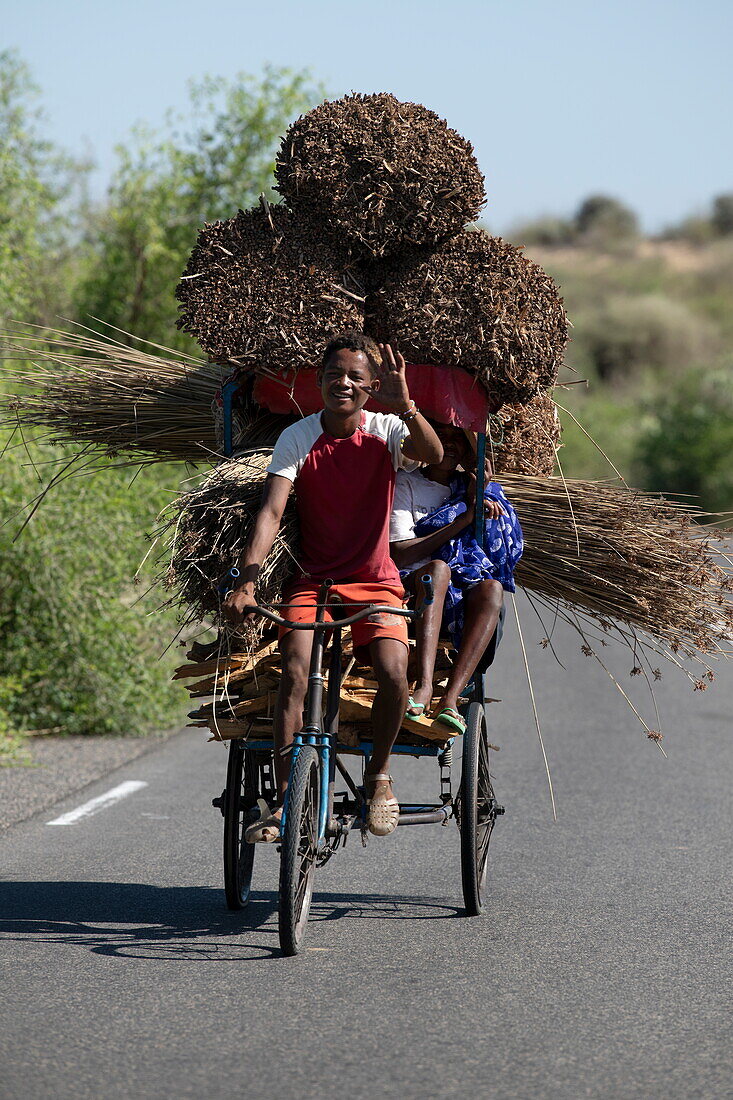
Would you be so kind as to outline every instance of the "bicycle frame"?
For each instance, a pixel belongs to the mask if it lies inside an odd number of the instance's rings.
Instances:
[[[294,738],[291,755],[291,775],[300,750],[305,745],[312,745],[318,750],[321,772],[318,836],[319,847],[324,842],[329,814],[329,805],[332,801],[335,775],[335,747],[328,732],[324,732],[321,723],[324,681],[322,667],[326,638],[326,630],[330,629],[325,623],[325,601],[319,600],[310,664],[304,727]],[[335,632],[328,682],[329,702],[333,702],[334,690],[336,694],[336,722],[338,715],[338,700],[340,693],[340,661],[341,655],[340,628],[334,627]],[[288,798],[286,793],[282,813],[281,836],[284,831],[288,809]],[[338,678],[333,676],[336,658],[338,662]],[[324,624],[322,629],[318,629],[318,624]],[[322,589],[329,591],[325,584]]]
[[[314,635],[309,672],[304,725],[301,731],[295,735],[291,751],[291,779],[298,755],[304,746],[313,746],[318,753],[321,778],[318,827],[318,848],[322,853],[329,840],[334,841],[347,834],[360,818],[352,813],[345,821],[334,818],[335,782],[337,763],[337,743],[342,673],[342,628],[351,621],[348,617],[325,623],[326,602],[330,582],[325,582],[319,594],[317,616],[314,625],[308,624]],[[450,803],[438,807],[423,808],[419,806],[401,807],[400,825],[445,822],[450,815]],[[437,756],[447,745],[436,746],[393,746],[393,752],[418,756]],[[324,687],[325,681],[322,670],[327,631],[333,633],[327,683],[325,721],[322,720]],[[362,809],[363,798],[344,768],[339,768],[357,800],[356,807]],[[288,795],[286,791],[283,807],[281,830],[283,836],[288,812]],[[373,747],[371,742],[362,742],[357,752],[368,757]],[[381,610],[399,613],[395,608],[372,605],[369,613]],[[432,590],[426,597],[426,602],[432,602]],[[401,611],[408,618],[416,612]],[[256,742],[247,746],[256,749],[260,747]],[[332,610],[336,609],[344,606],[333,603]]]

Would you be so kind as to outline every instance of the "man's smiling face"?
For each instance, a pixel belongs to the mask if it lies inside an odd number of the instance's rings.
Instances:
[[[365,385],[378,387],[378,381],[374,378],[370,362],[365,352],[346,349],[340,349],[333,352],[319,374],[321,393],[325,408],[343,417],[353,414],[365,405],[369,396],[361,387]]]

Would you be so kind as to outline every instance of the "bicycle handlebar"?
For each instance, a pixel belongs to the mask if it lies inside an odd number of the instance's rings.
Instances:
[[[360,611],[346,618],[339,618],[332,623],[320,622],[296,622],[289,620],[258,604],[251,609],[251,614],[258,614],[280,626],[285,626],[290,629],[315,630],[320,624],[330,628],[334,625],[347,626],[359,621],[371,615],[381,613],[389,613],[411,619],[415,619],[424,612],[425,608],[434,602],[432,577],[425,573],[421,578],[425,593],[421,607],[414,610],[399,608],[389,605],[369,604]],[[239,576],[239,570],[233,567],[227,576],[219,585],[218,592],[224,598],[232,591],[233,587],[226,587],[230,579],[236,580]],[[328,588],[331,582],[324,582]]]
[[[408,618],[414,618],[418,612],[396,607],[389,605],[381,605],[373,604],[365,607],[359,612],[347,618],[332,621],[310,622],[305,623],[288,620],[259,605],[252,608],[252,614],[256,613],[278,625],[285,626],[291,629],[313,630],[320,626],[328,628],[350,625],[371,615],[384,612],[398,615]]]

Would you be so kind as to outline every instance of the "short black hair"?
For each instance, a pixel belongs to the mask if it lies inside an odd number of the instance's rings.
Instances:
[[[381,365],[381,355],[376,343],[370,336],[356,330],[351,330],[335,336],[327,344],[322,357],[322,369],[326,365],[333,354],[341,350],[346,350],[363,353],[369,362],[371,375],[375,377],[378,373]]]

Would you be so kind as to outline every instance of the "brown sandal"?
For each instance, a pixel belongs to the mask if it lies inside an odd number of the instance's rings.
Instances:
[[[377,836],[385,836],[390,834],[397,826],[399,818],[399,801],[393,796],[386,798],[385,791],[387,784],[392,782],[392,777],[387,773],[377,773],[370,775],[365,773],[364,778],[365,783],[374,783],[374,791],[372,797],[367,800],[367,825],[370,832]]]
[[[280,839],[281,823],[281,818],[271,811],[263,799],[259,800],[261,816],[254,823],[247,827],[244,833],[244,838],[247,843],[272,843]]]

